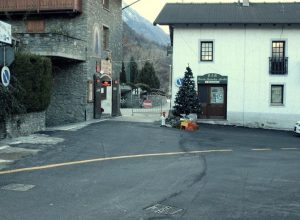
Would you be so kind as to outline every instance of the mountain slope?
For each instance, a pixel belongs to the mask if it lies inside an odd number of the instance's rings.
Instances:
[[[153,64],[154,68],[158,77],[160,81],[162,91],[163,90],[167,92],[169,84],[169,75],[170,71],[171,57],[167,55],[167,47],[153,41],[148,40],[143,36],[137,33],[124,22],[123,23],[123,59],[126,67],[127,79],[129,79],[129,62],[131,57],[135,57],[134,58],[138,65],[138,68],[141,69],[147,60]]]
[[[138,14],[135,10],[129,7],[124,10],[123,11],[123,21],[132,29],[136,32],[143,36],[147,39],[151,41],[154,41],[162,45],[166,45],[170,43],[169,35],[164,32],[160,27],[156,26],[155,26],[149,21],[143,17]]]

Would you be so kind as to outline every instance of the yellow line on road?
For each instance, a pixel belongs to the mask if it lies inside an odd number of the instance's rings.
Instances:
[[[115,160],[125,159],[138,158],[150,157],[163,156],[172,156],[188,154],[199,154],[204,153],[225,152],[232,152],[232,150],[230,149],[221,149],[217,150],[207,150],[199,151],[179,152],[158,153],[148,154],[143,154],[131,155],[119,156],[102,158],[98,158],[86,160],[76,161],[61,163],[47,165],[32,167],[16,169],[12,170],[0,171],[0,175],[5,174],[9,174],[23,172],[31,171],[48,169],[52,168],[56,168],[66,166],[82,164],[98,162],[104,161]]]

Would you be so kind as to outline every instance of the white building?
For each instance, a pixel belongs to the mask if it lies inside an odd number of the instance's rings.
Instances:
[[[184,4],[178,3],[165,5],[153,24],[169,25],[173,49],[172,92],[172,98],[173,104],[178,90],[175,82],[184,76],[185,70],[188,64],[193,72],[203,112],[198,117],[205,119],[224,119],[224,123],[256,127],[291,129],[296,121],[300,119],[300,3],[250,3],[244,0],[244,3]]]

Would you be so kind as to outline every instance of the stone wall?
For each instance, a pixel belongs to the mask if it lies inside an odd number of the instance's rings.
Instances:
[[[51,56],[64,57],[70,59],[85,61],[86,59],[86,42],[80,39],[61,34],[55,33],[29,33],[23,34],[19,33],[14,35],[19,39],[20,39],[22,51],[27,51],[31,53],[36,54],[43,56]]]
[[[85,115],[86,99],[86,63],[63,62],[60,60],[53,61],[53,88],[52,92],[51,101],[46,113],[46,126],[53,126],[63,124],[79,122],[84,121],[86,117]]]
[[[14,137],[29,135],[38,131],[41,131],[45,129],[45,112],[33,112],[35,113],[30,113],[19,115],[12,116],[11,118],[6,119],[6,129],[7,137],[13,138]]]

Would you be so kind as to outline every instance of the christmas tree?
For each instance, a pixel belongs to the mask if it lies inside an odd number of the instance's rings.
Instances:
[[[191,113],[196,113],[200,112],[201,108],[200,104],[195,88],[195,83],[193,79],[193,74],[191,68],[188,66],[185,73],[184,77],[182,80],[182,84],[176,96],[175,101],[174,111],[174,115],[186,114],[187,115]]]

